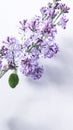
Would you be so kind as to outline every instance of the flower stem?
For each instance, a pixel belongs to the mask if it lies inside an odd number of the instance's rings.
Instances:
[[[63,11],[61,11],[54,21],[53,23],[55,23],[60,16],[61,16],[62,12]]]
[[[0,72],[0,79],[9,69],[10,68],[6,68],[2,70]]]
[[[32,51],[30,50],[34,47],[36,47],[37,43],[35,43],[31,45],[27,50],[27,52]]]

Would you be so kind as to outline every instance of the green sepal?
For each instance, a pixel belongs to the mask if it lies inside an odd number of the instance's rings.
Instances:
[[[16,73],[12,73],[9,77],[8,81],[11,88],[15,88],[18,84],[19,82],[19,78],[17,74]]]

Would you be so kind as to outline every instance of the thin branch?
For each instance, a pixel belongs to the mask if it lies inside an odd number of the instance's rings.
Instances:
[[[2,70],[0,72],[0,79],[9,69],[10,68],[6,68]]]

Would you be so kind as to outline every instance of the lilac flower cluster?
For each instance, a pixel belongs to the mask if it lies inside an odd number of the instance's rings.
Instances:
[[[70,12],[69,11],[69,7],[68,7],[64,4],[63,4],[57,0],[53,0],[53,1],[51,4],[50,1],[47,5],[47,6],[41,8],[40,11],[41,15],[39,16],[35,16],[30,20],[25,19],[22,21],[20,21],[20,28],[21,32],[20,33],[22,36],[21,41],[19,41],[14,37],[7,37],[6,41],[3,41],[0,48],[0,77],[2,77],[5,73],[6,72],[10,69],[16,70],[19,67],[22,73],[33,78],[34,79],[40,79],[43,73],[43,66],[40,66],[39,64],[39,60],[41,57],[44,58],[52,58],[59,50],[58,46],[55,40],[55,37],[57,33],[57,26],[61,26],[64,29],[66,29],[66,25],[68,21],[68,20],[66,17],[66,13]]]
[[[42,76],[43,70],[43,66],[39,67],[41,66],[38,66],[38,64],[34,59],[30,58],[25,58],[24,61],[23,59],[21,63],[22,67],[22,73],[26,75],[26,76],[30,76],[29,75],[34,79],[38,79]]]

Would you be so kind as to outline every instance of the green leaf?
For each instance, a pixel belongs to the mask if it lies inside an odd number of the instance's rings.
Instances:
[[[17,74],[13,73],[9,76],[9,77],[8,81],[11,88],[15,88],[18,84],[19,82],[19,78]]]

